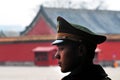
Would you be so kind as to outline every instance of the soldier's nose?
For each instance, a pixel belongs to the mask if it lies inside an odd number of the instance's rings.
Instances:
[[[55,55],[56,60],[57,59],[60,59],[60,55],[58,50]]]

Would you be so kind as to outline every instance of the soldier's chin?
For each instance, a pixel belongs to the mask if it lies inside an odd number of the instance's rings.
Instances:
[[[70,71],[66,69],[62,69],[61,67],[61,72],[64,73],[66,73]]]

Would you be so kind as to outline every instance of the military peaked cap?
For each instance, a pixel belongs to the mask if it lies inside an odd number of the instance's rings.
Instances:
[[[80,25],[70,23],[63,18],[59,16],[58,18],[57,16],[57,23],[58,21],[57,30],[57,39],[51,44],[55,45],[59,44],[63,42],[65,41],[63,40],[69,40],[76,41],[80,42],[85,41],[91,42],[95,44],[99,44],[105,41],[106,39],[106,37],[102,35],[99,35],[93,32],[87,28]]]

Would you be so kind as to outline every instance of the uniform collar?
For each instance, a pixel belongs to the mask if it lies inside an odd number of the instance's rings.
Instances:
[[[62,80],[67,80],[64,78],[71,78],[78,77],[84,79],[85,78],[89,79],[94,78],[98,79],[96,78],[102,78],[107,77],[107,75],[103,69],[100,65],[91,65],[87,66],[81,69],[81,67],[79,67],[72,71],[69,75],[64,77]]]

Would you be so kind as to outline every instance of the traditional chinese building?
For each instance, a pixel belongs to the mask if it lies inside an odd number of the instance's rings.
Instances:
[[[19,37],[13,38],[17,41],[10,41],[10,42],[8,41],[13,39],[9,38],[10,39],[6,38],[1,38],[0,49],[1,47],[0,53],[1,59],[0,57],[0,62],[11,61],[34,62],[35,58],[35,55],[38,55],[39,52],[43,52],[40,48],[46,48],[45,50],[49,53],[44,55],[48,55],[50,53],[48,52],[53,50],[54,53],[54,49],[50,48],[51,46],[51,42],[55,39],[56,29],[57,31],[56,26],[57,22],[56,21],[57,16],[61,16],[63,17],[70,22],[73,23],[79,24],[85,26],[94,32],[98,34],[106,35],[107,36],[107,40],[106,42],[99,45],[98,46],[96,50],[96,54],[95,59],[96,61],[104,63],[107,62],[108,65],[112,63],[111,62],[115,60],[119,61],[120,59],[120,30],[120,11],[116,11],[98,10],[93,10],[77,9],[73,9],[55,8],[48,8],[41,6],[38,12],[33,20],[26,28],[22,33],[21,31],[21,37]],[[40,61],[36,64],[41,65]],[[43,59],[45,59],[46,61],[46,59],[43,55]],[[7,41],[5,42],[4,43],[4,39]],[[43,53],[41,53],[42,56]],[[48,57],[47,60],[49,60]],[[31,52],[34,51],[36,52]],[[44,39],[43,37],[44,35]],[[52,64],[51,62],[50,64]],[[24,58],[21,58],[22,57]]]

